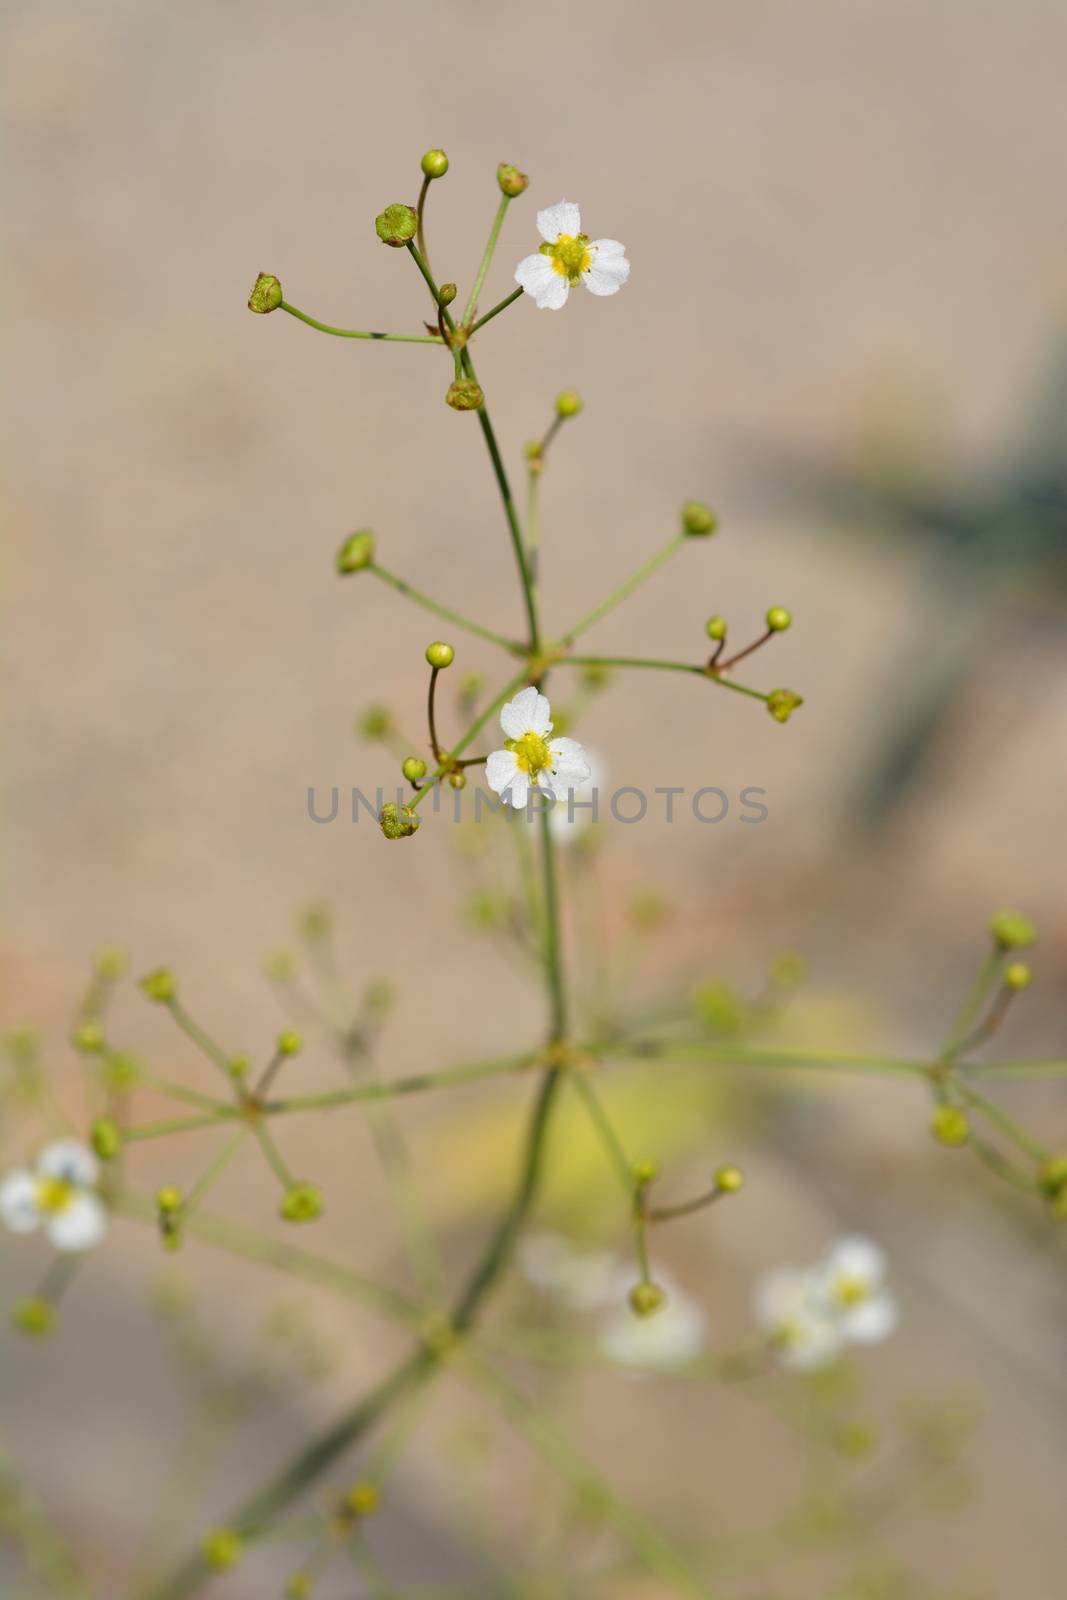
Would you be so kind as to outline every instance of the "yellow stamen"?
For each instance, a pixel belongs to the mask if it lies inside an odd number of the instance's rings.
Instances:
[[[586,235],[580,234],[576,236],[561,235],[554,244],[543,244],[540,251],[551,258],[555,271],[566,278],[572,287],[580,281],[581,274],[587,271],[591,265],[592,255],[588,247],[589,241]]]
[[[76,1191],[74,1185],[61,1178],[45,1177],[37,1180],[35,1196],[37,1206],[40,1211],[54,1214],[64,1211],[74,1199]]]
[[[551,766],[552,759],[547,740],[530,730],[517,740],[508,740],[505,747],[515,755],[516,763],[520,770],[534,777],[545,768]]]
[[[834,1279],[833,1291],[836,1298],[843,1306],[850,1307],[861,1304],[870,1297],[870,1286],[863,1279],[845,1274],[840,1274]]]

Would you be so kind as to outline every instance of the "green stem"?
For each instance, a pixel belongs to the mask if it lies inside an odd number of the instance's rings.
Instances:
[[[942,1060],[953,1060],[968,1035],[974,1027],[1000,971],[1004,952],[994,943],[988,952],[974,981],[963,1000],[949,1030],[941,1055]]]
[[[507,212],[511,197],[503,195],[492,225],[484,253],[460,325],[468,325],[472,322],[477,303],[494,253],[504,219]]]
[[[467,618],[427,596],[404,580],[381,567],[377,562],[372,562],[367,569],[397,591],[425,609],[473,635],[497,645],[512,654],[523,654],[523,648],[519,643],[508,638]]]
[[[267,1162],[283,1189],[288,1190],[294,1187],[297,1181],[285,1162],[270,1133],[262,1123],[258,1121],[253,1125],[253,1131]]]
[[[416,244],[419,251],[429,267],[429,261],[428,252],[425,244],[424,225],[424,217],[426,202],[432,179],[429,175],[425,173],[417,202],[416,213],[417,217]]]
[[[124,1143],[138,1142],[175,1133],[190,1131],[217,1126],[224,1122],[232,1121],[241,1114],[238,1107],[221,1107],[216,1112],[195,1117],[175,1119],[129,1128],[123,1134]]]
[[[688,536],[683,533],[673,536],[662,549],[612,592],[604,601],[583,617],[562,636],[567,641],[572,641],[612,610],[658,570],[678,550],[688,542]]]
[[[576,655],[566,654],[554,659],[553,666],[597,666],[674,671],[696,675],[719,687],[766,702],[770,698],[768,694],[708,671],[705,665],[657,659],[635,657]]]
[[[346,1088],[269,1102],[260,1107],[265,1116],[326,1108],[359,1102],[384,1100],[522,1070],[537,1060],[539,1051],[528,1051],[519,1054],[458,1065],[435,1073],[422,1073],[394,1079],[375,1080]]]
[[[523,539],[513,496],[487,409],[484,402],[477,413],[490,458],[505,513],[521,584],[529,629],[530,650],[535,653],[540,649],[540,636],[536,607],[526,560]],[[462,352],[464,368],[471,380],[478,382],[468,349]]]
[[[957,1080],[957,1089],[965,1104],[977,1111],[1008,1140],[1036,1162],[1045,1162],[1052,1152],[1034,1138],[1018,1123],[993,1102]]]
[[[533,463],[528,473],[526,523],[526,569],[529,576],[532,602],[536,612],[539,608],[539,570],[540,560],[539,509],[540,463]]]
[[[230,1059],[227,1054],[207,1032],[196,1023],[178,999],[174,997],[166,1002],[167,1009],[178,1027],[194,1044],[198,1049],[222,1071],[228,1083],[232,1084],[232,1076],[230,1070]]]
[[[998,1078],[1036,1079],[1067,1077],[1067,1060],[1061,1060],[1042,1060],[965,1064],[968,1075]]]
[[[183,1225],[195,1208],[215,1184],[247,1138],[248,1129],[242,1128],[225,1143],[217,1156],[186,1196],[182,1204],[182,1219]]]
[[[851,1071],[925,1079],[929,1070],[926,1063],[857,1053],[706,1044],[698,1042],[651,1040],[609,1041],[590,1044],[589,1049],[608,1058],[613,1057],[647,1058],[713,1065]]]
[[[450,332],[455,332],[456,324],[447,306],[441,305],[440,292],[431,272],[427,262],[414,243],[410,242],[406,247],[414,260],[428,287],[436,308],[445,325]],[[439,343],[435,338],[432,342]]]
[[[524,292],[521,286],[514,290],[483,316],[473,323],[468,332],[472,336],[494,318],[521,297]]]
[[[437,336],[419,335],[404,335],[372,331],[352,330],[326,324],[310,316],[283,300],[280,304],[280,308],[307,325],[323,333],[337,337],[378,341],[413,343],[441,346],[441,341]]]
[[[621,1143],[596,1091],[582,1070],[571,1073],[571,1080],[583,1103],[596,1132],[628,1198],[632,1199],[635,1191],[635,1180],[632,1164],[627,1157]]]

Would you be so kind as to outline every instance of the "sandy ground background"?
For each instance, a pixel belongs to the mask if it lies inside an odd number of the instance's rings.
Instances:
[[[590,231],[627,242],[633,280],[614,302],[578,295],[559,317],[520,302],[485,333],[478,364],[513,469],[564,384],[581,390],[587,411],[561,439],[544,486],[543,591],[549,626],[563,626],[667,538],[683,497],[713,500],[722,532],[684,552],[589,644],[657,656],[699,651],[706,615],[723,610],[742,636],[777,602],[799,619],[750,680],[796,683],[808,703],[786,730],[746,701],[665,675],[619,680],[582,726],[618,784],[767,789],[767,824],[609,826],[601,874],[609,919],[618,927],[633,894],[655,884],[673,911],[636,992],[719,973],[753,990],[774,950],[799,945],[814,965],[802,1026],[834,1043],[928,1052],[980,954],[983,921],[999,903],[1022,903],[1043,927],[1038,984],[1003,1038],[1010,1054],[1063,1054],[1067,945],[1062,844],[1067,732],[1062,523],[1049,548],[942,566],[929,539],[825,511],[811,469],[897,484],[967,507],[995,500],[1036,435],[1032,418],[1062,340],[1067,290],[1062,171],[1067,17],[1052,0],[658,4],[225,4],[13,4],[2,21],[5,365],[3,447],[6,892],[2,1020],[43,1029],[62,1094],[77,1105],[77,1067],[62,1043],[91,950],[116,942],[143,968],[171,962],[200,1018],[235,1047],[263,1052],[279,1016],[258,969],[307,901],[330,900],[352,981],[389,973],[402,990],[382,1058],[391,1073],[507,1048],[539,1027],[539,996],[497,949],[456,926],[462,879],[443,824],[394,849],[366,824],[311,825],[305,791],[393,781],[394,762],[351,736],[358,709],[380,699],[417,732],[433,621],[370,581],[337,582],[332,553],[351,527],[373,526],[383,562],[445,601],[508,630],[521,626],[510,556],[476,424],[442,405],[448,362],[431,349],[349,344],[243,310],[256,270],[277,272],[291,300],[327,322],[415,330],[425,308],[411,263],[374,240],[375,212],[416,193],[420,152],[444,144],[453,168],[431,197],[431,248],[441,275],[469,281],[495,205],[494,165],[515,160],[533,181],[511,213],[483,303],[507,293],[514,261],[535,246],[535,208],[575,197]],[[1063,1573],[1063,1246],[965,1163],[928,1148],[924,1106],[906,1088],[835,1086],[727,1125],[753,1180],[734,1227],[685,1226],[664,1248],[723,1333],[744,1334],[747,1289],[760,1269],[861,1227],[893,1249],[906,1316],[899,1339],[864,1367],[876,1412],[961,1390],[982,1410],[970,1496],[947,1521],[904,1520],[887,1544],[940,1595],[1055,1600]],[[62,1337],[48,1355],[4,1342],[4,1441],[94,1556],[109,1596],[182,1406],[142,1303],[159,1260],[131,1226],[80,1281]],[[570,1401],[586,1443],[646,1502],[687,1528],[759,1523],[794,1483],[788,1443],[738,1399],[588,1379]],[[397,1252],[359,1120],[294,1124],[289,1150],[331,1193],[322,1246],[386,1274]],[[462,1131],[512,1129],[520,1091],[494,1088],[411,1110],[423,1184],[461,1262],[498,1195],[494,1161],[468,1181],[435,1157]],[[425,1575],[450,1571],[447,1495],[459,1402],[441,1400],[418,1438],[389,1540]],[[973,646],[922,774],[882,826],[861,827],[862,777],[924,683],[949,670]],[[390,1333],[307,1298],[336,1358],[324,1387],[275,1407],[271,1449],[293,1441],[386,1362]],[[276,1290],[254,1277],[237,1300],[228,1265],[189,1251],[182,1271],[204,1291],[208,1326],[235,1350]],[[174,1076],[203,1081],[199,1062],[134,995],[120,1005],[124,1041]],[[219,1208],[262,1221],[272,1190],[250,1162],[220,1191]],[[177,1143],[140,1154],[144,1184],[192,1179],[205,1155]],[[1014,1097],[1063,1145],[1064,1101],[1054,1086]],[[830,1580],[799,1568],[770,1578],[766,1596],[822,1598]],[[264,1457],[260,1445],[232,1459],[219,1483],[224,1500]],[[4,1247],[6,1281],[32,1283],[30,1252]],[[535,1479],[521,1449],[497,1443],[523,1493]],[[461,666],[497,672],[491,648],[462,640]],[[308,1060],[307,1082],[334,1081],[327,1063]]]

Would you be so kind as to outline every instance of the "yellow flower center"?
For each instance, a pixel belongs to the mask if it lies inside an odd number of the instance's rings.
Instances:
[[[55,1214],[64,1211],[72,1202],[76,1193],[74,1185],[61,1178],[45,1177],[37,1181],[35,1197],[38,1209],[44,1212]]]
[[[834,1280],[833,1291],[835,1297],[844,1307],[853,1307],[862,1303],[870,1297],[870,1285],[861,1278],[840,1273]]]
[[[517,740],[508,740],[505,747],[515,755],[516,763],[520,770],[534,777],[542,770],[551,765],[551,755],[547,741],[535,732],[529,731]]]
[[[589,269],[592,261],[592,255],[588,247],[588,236],[581,234],[575,236],[561,235],[554,244],[543,244],[540,251],[551,258],[555,272],[567,278],[572,287],[579,282],[581,274]]]

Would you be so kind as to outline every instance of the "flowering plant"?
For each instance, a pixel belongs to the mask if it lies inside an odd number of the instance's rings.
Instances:
[[[446,404],[478,418],[525,607],[526,634],[517,640],[449,608],[381,565],[371,531],[349,534],[335,557],[341,578],[380,582],[449,625],[499,647],[509,668],[488,694],[477,681],[460,687],[467,726],[455,739],[442,734],[438,688],[457,660],[453,642],[429,642],[426,753],[401,752],[396,798],[381,802],[381,835],[409,850],[434,847],[418,833],[427,797],[464,788],[479,766],[517,845],[522,890],[517,903],[482,900],[478,915],[517,945],[544,992],[544,1028],[506,1056],[379,1078],[370,1057],[390,999],[376,987],[354,1009],[311,1008],[349,1074],[337,1089],[294,1095],[286,1084],[305,1037],[287,1025],[258,1067],[216,1040],[190,1012],[175,974],[162,967],[142,977],[140,988],[193,1043],[214,1075],[213,1088],[162,1081],[115,1046],[106,1011],[124,962],[113,950],[100,956],[71,1040],[87,1065],[96,1107],[86,1126],[33,1150],[0,1182],[0,1218],[14,1234],[42,1233],[59,1254],[36,1293],[15,1306],[15,1323],[26,1334],[49,1333],[77,1265],[106,1240],[108,1215],[154,1226],[165,1250],[201,1241],[314,1281],[389,1318],[404,1343],[394,1367],[240,1505],[220,1507],[182,1559],[150,1572],[138,1592],[148,1600],[184,1600],[271,1538],[303,1542],[285,1581],[290,1600],[310,1595],[334,1558],[346,1548],[361,1560],[372,1594],[397,1593],[375,1565],[364,1524],[381,1503],[411,1402],[451,1371],[510,1420],[608,1530],[609,1547],[582,1570],[583,1592],[612,1592],[617,1571],[650,1570],[671,1594],[712,1595],[713,1552],[700,1541],[675,1538],[598,1475],[513,1378],[506,1358],[596,1360],[628,1375],[677,1372],[724,1381],[811,1382],[806,1425],[861,1455],[865,1436],[830,1380],[847,1348],[873,1345],[892,1334],[900,1314],[884,1252],[873,1241],[847,1233],[815,1267],[756,1274],[749,1338],[740,1349],[723,1351],[697,1290],[657,1265],[656,1242],[676,1219],[732,1206],[745,1181],[709,1127],[699,1133],[711,1178],[697,1193],[677,1195],[660,1164],[633,1154],[639,1128],[618,1125],[601,1090],[606,1069],[630,1061],[653,1074],[672,1062],[901,1077],[929,1096],[931,1134],[944,1147],[966,1147],[990,1172],[1057,1218],[1067,1213],[1067,1161],[985,1094],[985,1078],[1067,1075],[1067,1062],[991,1062],[980,1053],[1033,975],[1022,957],[1036,930],[1020,912],[996,915],[976,982],[927,1059],[908,1060],[763,1042],[800,977],[797,961],[776,962],[768,994],[747,1005],[712,985],[688,1010],[605,1014],[579,993],[564,950],[559,843],[581,841],[554,816],[590,781],[595,765],[545,693],[550,680],[578,671],[587,709],[615,672],[678,672],[760,704],[777,724],[787,724],[803,702],[795,690],[742,683],[735,671],[792,625],[789,610],[771,603],[759,636],[733,649],[723,615],[709,617],[701,647],[672,660],[580,653],[576,643],[674,555],[716,533],[717,517],[702,500],[685,501],[668,541],[589,612],[561,630],[546,630],[539,596],[538,488],[558,435],[583,409],[574,390],[561,391],[546,431],[525,449],[527,508],[521,517],[472,354],[478,336],[524,296],[558,311],[578,284],[603,299],[626,286],[631,267],[620,242],[584,235],[578,206],[564,200],[537,213],[542,245],[516,265],[518,288],[483,313],[479,303],[506,217],[529,180],[508,163],[498,169],[499,206],[462,312],[455,283],[437,280],[426,242],[427,197],[449,169],[443,150],[426,152],[417,204],[390,203],[375,220],[377,239],[410,258],[430,299],[423,332],[387,333],[331,326],[296,308],[272,274],[258,276],[248,306],[259,316],[280,311],[332,337],[409,342],[439,350],[447,365]],[[405,1223],[414,1291],[404,1295],[305,1248],[229,1224],[204,1209],[211,1189],[230,1162],[257,1151],[277,1180],[279,1219],[298,1228],[315,1223],[330,1199],[319,1183],[292,1171],[275,1133],[296,1112],[333,1113],[364,1105]],[[497,1077],[535,1084],[510,1199],[472,1266],[453,1280],[410,1185],[396,1108],[401,1098]],[[579,1107],[618,1187],[617,1215],[630,1242],[625,1257],[527,1229],[551,1155],[551,1132],[567,1097]],[[150,1198],[130,1184],[124,1157],[138,1143],[221,1130],[226,1138],[191,1189],[163,1183]],[[28,1035],[12,1036],[7,1104],[56,1120]],[[287,1524],[292,1506],[375,1434],[384,1440],[354,1483],[335,1483],[303,1522]],[[495,1328],[488,1312],[519,1266],[527,1284],[524,1316]],[[135,1090],[145,1084],[181,1103],[182,1115],[152,1124],[134,1116]],[[290,961],[276,957],[269,973],[289,1004],[301,1001]],[[303,924],[308,948],[322,957],[330,924],[315,912]],[[366,731],[384,744],[392,732],[387,715],[371,713]],[[504,747],[478,751],[490,733],[497,721]]]

